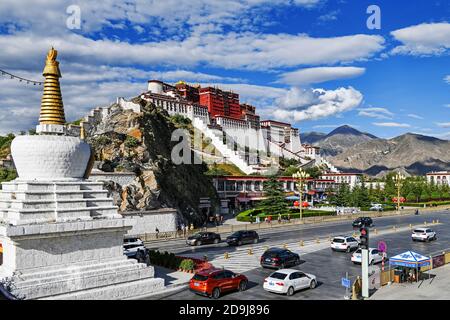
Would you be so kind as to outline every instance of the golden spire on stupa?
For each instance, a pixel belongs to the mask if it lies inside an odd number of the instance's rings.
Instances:
[[[59,68],[59,62],[55,60],[57,56],[57,52],[53,47],[48,51],[45,67],[42,75],[45,77],[44,86],[44,92],[42,98],[40,114],[39,120],[40,124],[50,124],[65,125],[65,116],[59,80],[61,76]]]

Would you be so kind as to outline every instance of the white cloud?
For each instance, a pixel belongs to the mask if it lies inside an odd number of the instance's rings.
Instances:
[[[338,114],[342,112],[348,111],[360,105],[364,96],[352,87],[340,88],[334,90],[314,89],[310,90],[303,90],[296,88],[291,88],[286,96],[277,99],[276,108],[272,110],[273,116],[277,119],[287,121],[313,120],[327,117]]]
[[[318,20],[322,22],[333,21],[337,20],[337,16],[339,15],[340,11],[341,10],[335,10],[323,15],[322,15],[318,17]]]
[[[391,119],[395,115],[387,109],[386,108],[382,108],[370,107],[372,108],[367,108],[359,109],[358,115],[368,117],[382,119]]]
[[[449,75],[445,77],[444,80],[446,82],[449,84],[450,84],[450,75]]]
[[[391,34],[394,38],[402,43],[402,45],[395,47],[392,51],[393,54],[399,54],[423,56],[447,54],[450,48],[450,23],[444,22],[440,23],[425,23],[400,29],[391,32]]]
[[[377,123],[372,123],[373,125],[383,127],[391,127],[406,128],[411,127],[410,125],[405,123],[389,122],[385,122],[379,123],[381,122],[375,122]]]
[[[53,46],[60,51],[60,58],[80,63],[90,64],[141,65],[145,66],[152,65],[193,66],[203,63],[212,66],[233,69],[253,69],[264,70],[280,67],[286,67],[310,64],[336,63],[340,62],[367,59],[383,48],[384,39],[380,36],[362,35],[357,35],[329,38],[314,38],[301,34],[297,35],[279,34],[258,34],[247,32],[243,33],[211,34],[193,35],[181,41],[167,40],[158,42],[130,43],[122,41],[103,39],[95,40],[72,33],[62,36],[51,37],[38,35],[31,33],[20,33],[12,35],[0,35],[0,45],[3,49],[0,53],[0,60],[6,65],[15,67],[27,65],[38,66],[33,62],[38,57],[44,56],[49,47]]]
[[[450,128],[450,122],[443,122],[445,123],[439,122],[441,123],[436,123],[437,126],[444,128]]]
[[[423,117],[415,114],[408,114],[407,116],[411,118],[418,119],[425,119]]]
[[[314,68],[308,68],[302,69],[295,71],[282,74],[280,78],[279,82],[295,86],[299,85],[317,83],[340,79],[345,79],[357,77],[365,73],[365,68],[353,67],[318,67]]]

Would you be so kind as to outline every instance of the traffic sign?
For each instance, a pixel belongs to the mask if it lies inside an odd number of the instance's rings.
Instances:
[[[342,278],[341,281],[342,286],[347,287],[345,288],[349,288],[351,287],[351,283],[350,279],[346,278]]]
[[[377,247],[378,250],[382,252],[387,252],[387,244],[383,241],[379,241]]]

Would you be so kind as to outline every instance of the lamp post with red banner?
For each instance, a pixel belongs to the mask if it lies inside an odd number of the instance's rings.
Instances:
[[[300,216],[300,220],[302,220],[302,213],[303,203],[302,199],[304,188],[304,180],[308,178],[309,178],[310,175],[306,172],[304,170],[300,169],[299,171],[291,175],[294,179],[298,179],[298,185],[297,185],[299,192],[299,198]]]
[[[397,206],[397,212],[399,212],[400,208],[400,190],[402,185],[402,181],[406,178],[399,172],[397,172],[393,179],[396,185],[397,189],[397,200],[396,198]]]

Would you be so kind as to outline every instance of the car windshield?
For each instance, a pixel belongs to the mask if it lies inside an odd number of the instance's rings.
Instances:
[[[138,247],[143,247],[143,245],[139,244],[128,244],[130,245],[126,245],[125,244],[124,249],[127,250]]]
[[[280,279],[278,280],[284,280],[286,278],[287,274],[282,273],[278,272],[276,272],[272,274],[271,273],[270,278]]]
[[[238,237],[243,233],[241,232],[236,232],[232,234],[231,237]]]
[[[340,238],[335,238],[334,237],[333,242],[338,243],[343,243],[346,241],[344,239]]]
[[[193,235],[192,238],[198,238],[202,237],[202,234],[201,233],[197,233]]]
[[[414,232],[417,233],[425,233],[425,230],[419,229],[415,229]]]
[[[357,249],[354,253],[356,254],[360,254],[361,253],[361,249]]]
[[[208,278],[208,276],[199,274],[195,274],[192,279],[198,281],[206,281]]]
[[[276,250],[278,251],[268,251],[264,253],[264,256],[269,257],[276,257],[282,253],[283,252]]]

